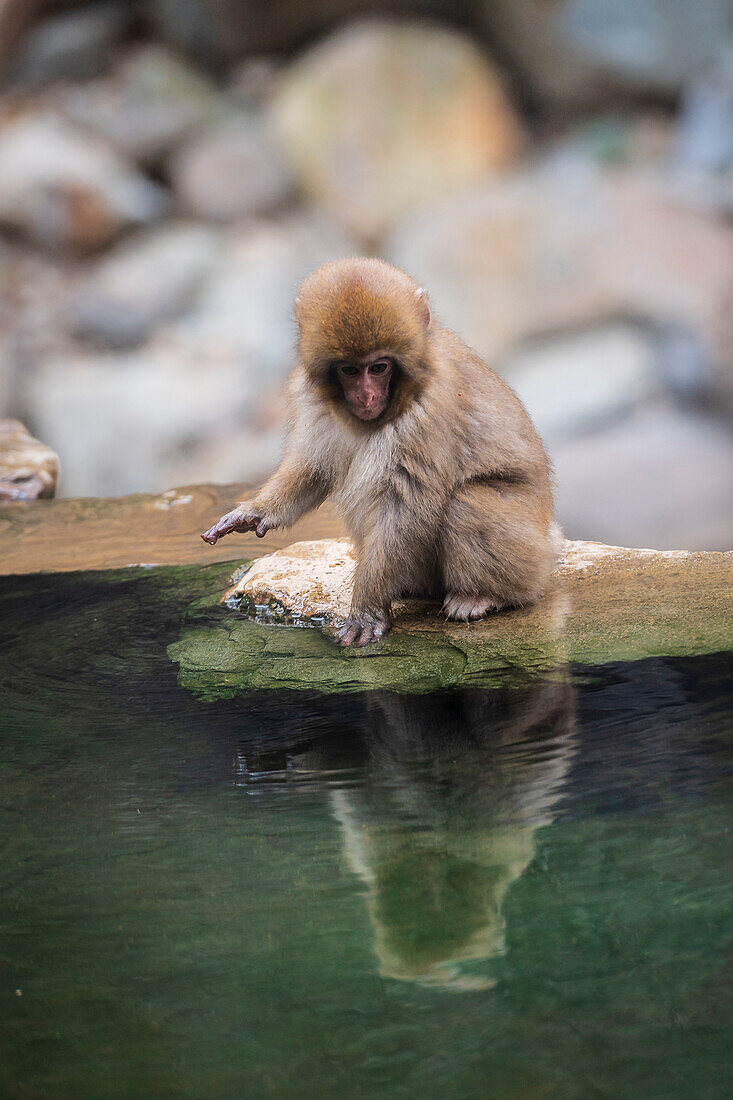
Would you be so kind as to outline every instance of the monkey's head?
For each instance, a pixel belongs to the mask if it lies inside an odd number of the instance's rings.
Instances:
[[[310,384],[343,415],[377,426],[395,418],[417,397],[427,382],[430,311],[424,291],[401,271],[377,259],[349,259],[326,264],[314,272],[301,284],[295,306],[299,335],[300,358]]]

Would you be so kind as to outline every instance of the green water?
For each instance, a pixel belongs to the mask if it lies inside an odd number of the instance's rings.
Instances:
[[[180,635],[186,604],[221,584],[225,568],[0,578],[0,885],[0,1095],[4,1098],[292,1097],[447,1098],[727,1097],[733,1094],[731,1047],[733,933],[730,656],[660,659],[622,665],[568,668],[495,691],[465,690],[434,696],[257,694],[206,704],[181,687],[165,648]]]

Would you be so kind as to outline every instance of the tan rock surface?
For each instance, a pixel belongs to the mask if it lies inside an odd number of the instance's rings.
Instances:
[[[211,547],[202,542],[199,534],[249,492],[247,485],[190,486],[155,494],[139,494],[118,498],[85,498],[8,504],[0,510],[0,574],[21,574],[42,571],[96,570],[143,564],[176,565],[249,560],[289,544],[294,537],[328,537],[343,534],[343,527],[326,504],[290,530],[269,533],[266,540],[258,540],[253,534],[232,536]]]

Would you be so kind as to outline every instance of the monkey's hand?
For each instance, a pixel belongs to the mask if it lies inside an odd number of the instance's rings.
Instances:
[[[261,538],[275,525],[250,508],[242,507],[225,514],[219,521],[201,536],[204,541],[213,546],[222,537],[233,532],[245,532],[254,531],[257,537]]]
[[[388,618],[385,613],[362,612],[357,614],[351,614],[344,625],[337,634],[337,640],[341,647],[347,647],[353,645],[360,647],[379,641],[389,630],[390,626]]]

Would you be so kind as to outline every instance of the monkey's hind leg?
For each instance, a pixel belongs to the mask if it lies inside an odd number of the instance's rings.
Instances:
[[[478,619],[490,612],[530,604],[541,596],[557,559],[558,549],[553,526],[550,522],[551,502],[527,487],[501,483],[469,482],[458,490],[448,508],[440,542],[440,554],[445,590],[444,611],[448,618],[466,621]]]

